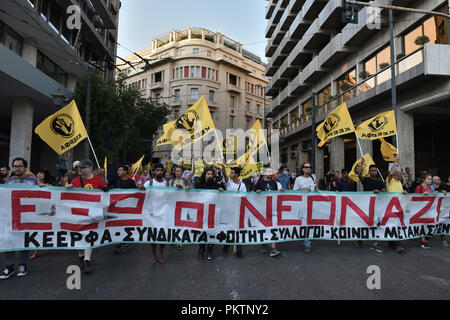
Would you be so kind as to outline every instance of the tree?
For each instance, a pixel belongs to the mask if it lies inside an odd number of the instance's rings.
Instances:
[[[129,88],[125,84],[125,74],[119,74],[116,83],[112,84],[103,80],[101,73],[93,70],[91,81],[90,120],[90,130],[89,135],[100,162],[106,156],[112,161],[123,163],[135,161],[143,155],[151,156],[151,142],[158,128],[166,122],[169,111],[167,105],[154,102],[144,98],[137,88]],[[84,120],[86,115],[86,97],[87,77],[83,77],[78,81],[75,91],[75,99]]]

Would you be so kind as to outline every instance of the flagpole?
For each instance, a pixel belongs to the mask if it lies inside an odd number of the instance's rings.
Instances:
[[[224,163],[224,159],[223,150],[221,145],[221,141],[220,143],[219,138],[217,133],[217,129],[214,129],[215,135],[216,135],[217,143],[219,146],[219,148],[222,160],[222,163]]]
[[[360,151],[362,159],[364,157],[364,153],[363,153],[359,138],[358,137],[356,133],[355,131],[355,134],[356,138]],[[380,176],[383,181],[384,183],[385,181],[381,173],[377,167],[377,170]]]
[[[88,141],[91,148],[93,152],[97,165],[98,168],[100,168],[100,167],[95,151],[93,147],[90,139],[88,135],[87,137]]]

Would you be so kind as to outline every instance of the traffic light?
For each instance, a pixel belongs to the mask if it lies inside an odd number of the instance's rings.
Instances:
[[[351,23],[358,24],[358,10],[357,5],[347,3],[346,0],[342,0],[342,22],[345,23]]]

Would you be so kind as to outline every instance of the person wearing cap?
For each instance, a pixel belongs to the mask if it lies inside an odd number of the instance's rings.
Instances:
[[[278,186],[276,181],[273,180],[273,175],[274,171],[270,168],[265,168],[263,169],[263,173],[262,175],[258,181],[255,186],[255,193],[259,193],[263,191],[274,191],[278,190]],[[278,256],[281,252],[276,249],[276,247],[275,243],[271,243],[271,249],[269,253],[270,256],[273,257]],[[264,247],[262,251],[262,253],[266,253],[267,251]]]
[[[86,159],[79,162],[79,169],[80,175],[74,179],[72,181],[70,184],[66,185],[66,188],[75,188],[98,189],[102,189],[107,188],[103,179],[93,174],[93,164],[91,160]],[[81,267],[84,267],[84,272],[87,273],[91,272],[91,261],[92,249],[88,249],[84,250],[79,250],[79,258]]]

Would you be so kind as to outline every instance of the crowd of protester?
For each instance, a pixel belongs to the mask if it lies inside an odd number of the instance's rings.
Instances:
[[[199,177],[194,176],[195,164],[189,169],[177,165],[167,171],[163,164],[155,164],[152,171],[144,170],[142,176],[131,170],[131,164],[120,165],[115,171],[106,173],[105,167],[95,170],[91,160],[74,161],[71,170],[67,170],[68,157],[60,156],[57,162],[57,176],[53,177],[47,169],[38,170],[34,176],[28,169],[27,161],[22,158],[15,158],[12,163],[12,169],[7,165],[0,166],[0,184],[17,185],[60,186],[67,188],[79,188],[100,189],[106,191],[114,189],[136,189],[144,190],[150,186],[173,187],[184,189],[205,189],[223,191],[245,192],[282,191],[291,190],[349,192],[357,192],[357,184],[349,178],[349,170],[335,171],[331,170],[320,180],[312,173],[312,163],[306,162],[294,172],[290,172],[287,166],[281,166],[278,171],[265,167],[260,175],[255,173],[249,179],[239,180],[241,169],[238,167],[232,168],[229,174],[224,170],[214,166],[205,168]],[[446,194],[450,189],[450,174],[443,183],[439,177],[430,175],[427,170],[422,170],[413,182],[410,168],[401,169],[397,164],[398,159],[384,178],[374,164],[369,167],[369,177],[363,177],[361,165],[358,174],[363,191],[369,192],[436,193],[441,192]],[[28,251],[20,251],[17,276],[21,277],[27,275],[27,261],[38,257],[40,253],[36,250],[30,258]],[[7,279],[17,272],[14,270],[16,252],[6,252],[4,260],[5,267],[0,279]],[[92,249],[78,251],[79,263],[85,273],[91,272]],[[151,263],[167,263],[164,254],[165,245],[151,244],[152,254]],[[214,244],[198,245],[198,259],[214,260]],[[279,255],[276,245],[272,243],[268,249],[264,244],[261,252],[273,257]],[[128,244],[117,244],[113,250],[113,254],[122,254]],[[390,241],[388,245],[401,254],[404,250],[398,242]],[[381,253],[385,250],[376,242],[372,242],[370,248],[374,251]],[[244,256],[242,246],[233,246],[233,250],[240,259]],[[420,248],[430,249],[427,238],[420,238]],[[304,240],[304,253],[311,253],[311,241]],[[445,247],[450,246],[442,235],[440,244]],[[223,246],[223,251],[228,252],[229,246]],[[183,250],[183,245],[177,245],[178,250]],[[358,240],[358,245],[362,248],[363,242]]]

